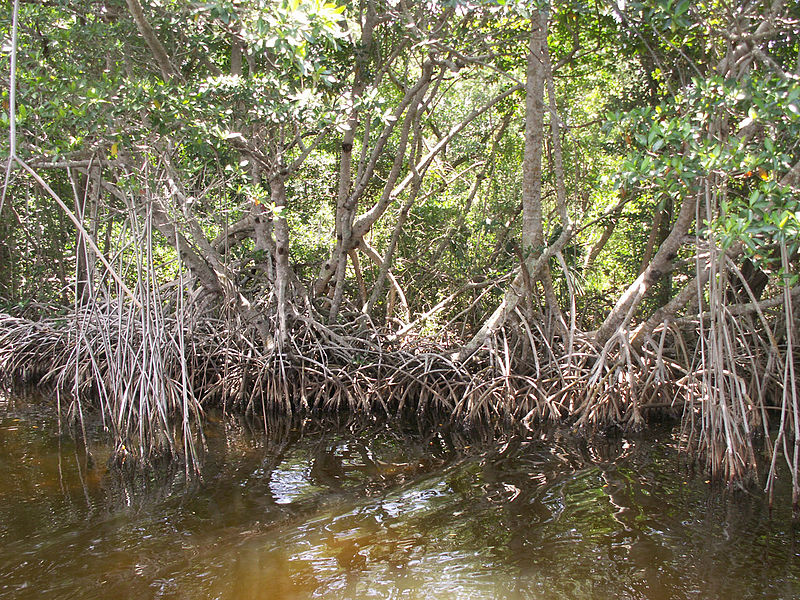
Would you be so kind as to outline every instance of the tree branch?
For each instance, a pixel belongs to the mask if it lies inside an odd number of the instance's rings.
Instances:
[[[138,30],[144,39],[152,54],[161,72],[163,78],[166,83],[174,77],[181,80],[180,75],[173,65],[165,49],[147,20],[139,0],[126,0],[127,5]]]

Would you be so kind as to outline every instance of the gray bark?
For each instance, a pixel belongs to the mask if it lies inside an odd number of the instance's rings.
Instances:
[[[522,166],[522,242],[524,256],[534,256],[541,252],[543,245],[542,184],[542,159],[545,71],[545,60],[544,56],[547,32],[547,14],[538,10],[532,18],[532,30],[527,61],[526,88],[525,148]]]
[[[429,85],[433,75],[433,64],[430,60],[423,63],[421,77],[406,93],[393,114],[393,119],[384,128],[377,140],[367,164],[364,168],[361,176],[356,183],[348,199],[348,203],[356,205],[365,192],[375,170],[378,161],[389,139],[397,124],[409,122],[406,120],[400,120],[408,107],[414,100],[418,100],[421,91]],[[320,272],[314,284],[314,293],[318,295],[323,293],[327,287],[332,276],[336,273],[340,258],[340,253],[349,251],[358,245],[358,238],[351,234],[349,248],[343,244],[344,237],[341,241],[337,239],[337,244],[330,259],[324,263]]]
[[[277,338],[279,349],[283,348],[288,339],[288,329],[287,316],[288,304],[287,297],[289,278],[289,264],[288,260],[289,240],[288,225],[285,216],[281,213],[286,206],[286,195],[283,177],[277,172],[269,180],[271,192],[271,201],[275,209],[275,215],[273,223],[276,252],[276,276],[275,280],[278,317],[278,325]]]

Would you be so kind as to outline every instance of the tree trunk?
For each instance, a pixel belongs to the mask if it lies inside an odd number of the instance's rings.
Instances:
[[[283,211],[286,206],[286,194],[283,176],[279,173],[275,173],[269,180],[271,192],[271,201],[274,207],[275,216],[273,223],[276,251],[276,274],[275,283],[278,319],[278,329],[276,337],[279,350],[283,349],[288,339],[287,311],[288,307],[287,295],[289,276],[289,264],[288,260],[289,242],[289,234],[287,221]]]
[[[473,337],[453,358],[462,361],[477,351],[494,332],[503,325],[531,286],[526,284],[526,275],[530,283],[538,279],[542,281],[547,302],[554,316],[559,314],[549,272],[549,258],[561,249],[572,236],[572,228],[566,222],[559,237],[549,248],[544,248],[542,200],[542,147],[544,136],[544,91],[547,75],[547,39],[548,11],[538,11],[533,14],[526,75],[526,102],[525,147],[522,168],[522,243],[523,263],[521,272],[515,278],[498,307]]]
[[[345,247],[344,252],[356,247],[362,237],[367,233],[388,208],[413,180],[413,173],[409,173],[400,183],[395,186],[398,176],[394,174],[394,166],[381,198],[367,211],[354,220],[349,247]],[[517,91],[519,87],[515,86],[498,95],[486,104],[471,113],[455,126],[423,157],[417,162],[415,169],[419,172],[425,170],[451,140],[470,123],[497,104]],[[325,263],[314,285],[314,291],[318,294],[325,290],[331,277],[335,272],[336,263],[332,260]],[[369,176],[374,169],[374,164],[365,169],[365,175],[357,185],[351,197],[359,197],[364,192]],[[402,165],[404,156],[398,155],[396,162],[400,163],[399,169]],[[412,124],[406,118],[404,126]]]
[[[708,281],[711,274],[711,266],[710,261],[706,261],[696,276],[692,279],[673,297],[665,303],[643,323],[637,327],[631,339],[631,347],[638,352],[643,346],[645,342],[652,334],[656,327],[674,318],[678,311],[696,299],[700,290],[704,288]],[[728,259],[733,259],[742,253],[744,247],[742,243],[737,243],[726,251]]]
[[[684,237],[687,233],[694,220],[697,201],[697,196],[693,195],[685,199],[675,224],[648,267],[644,271],[622,295],[595,335],[595,341],[603,346],[628,321],[651,287],[660,280],[664,273],[670,268]]]
[[[352,260],[359,293],[359,300],[362,307],[367,303],[367,294],[359,259],[356,250],[350,250],[349,255],[351,262]]]
[[[661,226],[665,210],[656,211],[647,240],[645,244],[644,253],[638,271],[638,275],[641,275],[645,270],[652,260],[655,249],[658,246],[657,241],[659,234],[662,230]],[[663,236],[660,242],[663,242],[666,236]]]
[[[334,254],[337,258],[336,263],[334,292],[329,317],[331,322],[337,318],[343,295],[348,257],[353,247],[351,239],[353,222],[358,204],[359,197],[351,197],[352,177],[352,164],[353,146],[359,121],[358,111],[354,109],[350,115],[347,125],[348,129],[344,133],[341,144],[340,164],[335,223],[337,248]],[[374,3],[369,1],[362,31],[362,49],[357,58],[351,95],[354,105],[362,95],[366,87],[366,72],[372,50],[373,35],[376,18]]]
[[[433,75],[433,63],[426,60],[422,67],[422,72],[417,82],[406,93],[393,114],[393,118],[384,128],[377,140],[362,174],[356,183],[347,202],[356,206],[364,193],[391,134],[399,123],[403,123],[403,127],[410,123],[407,117],[400,121],[407,109],[414,101],[418,102],[431,80]],[[323,293],[329,284],[331,278],[337,271],[341,253],[357,247],[359,237],[351,234],[349,247],[345,246],[343,237],[339,239],[340,231],[337,235],[337,243],[330,259],[324,263],[313,287],[315,294],[319,295]],[[386,181],[390,191],[399,174],[393,180]],[[337,214],[337,227],[340,222],[340,218]]]
[[[660,221],[660,225],[657,246],[660,247],[668,237],[672,223],[673,215],[673,202],[671,198],[668,198],[665,204]],[[661,279],[658,294],[659,304],[664,305],[671,299],[673,292],[673,280],[672,269],[668,269],[663,275]]]
[[[534,258],[540,254],[544,244],[542,202],[542,157],[544,102],[545,70],[544,54],[547,34],[547,12],[537,11],[532,18],[532,30],[527,60],[526,91],[525,147],[522,168],[522,246],[523,256]]]
[[[525,148],[522,167],[522,204],[523,208],[522,229],[522,253],[525,258],[537,258],[542,252],[544,245],[542,198],[542,152],[544,137],[544,90],[547,77],[547,45],[548,11],[542,10],[534,13],[531,19],[532,27],[527,60],[526,87]],[[558,322],[559,310],[548,264],[540,270],[538,277],[542,282],[547,308],[553,318]]]
[[[420,176],[415,183],[408,199],[401,210],[398,220],[394,228],[386,251],[383,258],[383,263],[380,268],[378,277],[374,285],[373,290],[367,303],[364,307],[363,312],[369,315],[383,290],[383,287],[392,265],[395,251],[399,238],[408,216],[410,209],[417,197],[422,177]],[[387,312],[387,319],[391,317]]]
[[[615,229],[618,215],[613,215],[605,226],[599,239],[593,244],[584,261],[583,268],[584,271],[588,270],[610,239]]]
[[[231,41],[231,46],[230,69],[231,75],[238,76],[242,76],[243,72],[242,65],[243,67],[243,50],[242,45],[239,39],[236,35],[233,35]]]
[[[387,276],[396,295],[400,301],[404,311],[406,322],[410,322],[411,318],[410,311],[405,293],[394,276],[391,271],[387,271]],[[362,239],[359,242],[359,249],[381,269],[383,265],[383,261],[379,253]]]

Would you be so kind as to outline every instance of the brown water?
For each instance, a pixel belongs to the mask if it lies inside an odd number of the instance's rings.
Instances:
[[[463,599],[500,598],[800,598],[800,551],[782,483],[772,516],[758,493],[715,489],[687,467],[676,450],[675,433],[668,430],[635,439],[615,438],[590,446],[561,432],[514,440],[498,448],[444,432],[421,432],[380,424],[271,423],[271,436],[263,435],[263,423],[221,418],[208,427],[208,450],[202,481],[186,482],[182,472],[165,466],[144,477],[107,469],[108,448],[94,441],[92,459],[68,437],[59,437],[53,416],[20,400],[0,402],[0,598],[95,599],[149,598],[226,599],[352,598]]]

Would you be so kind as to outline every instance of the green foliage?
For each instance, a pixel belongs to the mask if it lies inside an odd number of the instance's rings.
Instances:
[[[451,127],[509,85],[509,78],[524,82],[532,11],[547,7],[550,15],[548,46],[558,72],[555,79],[570,216],[577,223],[593,222],[566,255],[574,279],[596,303],[583,312],[598,315],[637,276],[655,212],[671,202],[677,212],[683,200],[711,185],[721,193],[717,211],[696,232],[726,247],[741,240],[766,266],[782,241],[794,253],[800,233],[800,205],[779,182],[797,160],[799,90],[796,82],[763,75],[757,68],[740,81],[722,81],[713,71],[725,50],[726,15],[723,5],[672,0],[599,4],[577,0],[562,4],[490,0],[423,3],[374,2],[379,17],[370,49],[360,38],[365,6],[312,0],[163,0],[145,3],[145,12],[180,75],[165,82],[123,2],[75,3],[21,3],[17,117],[21,156],[27,159],[108,159],[120,164],[104,173],[134,199],[156,184],[151,173],[163,167],[158,157],[167,156],[192,199],[190,212],[211,239],[258,206],[275,216],[260,158],[276,166],[290,164],[320,135],[322,139],[286,184],[288,204],[282,213],[291,227],[290,261],[305,280],[313,278],[335,243],[334,225],[341,140],[353,111],[359,115],[352,156],[362,163],[427,60],[439,76],[422,102],[420,153],[426,153]],[[394,272],[405,284],[413,312],[427,310],[466,281],[503,276],[518,264],[525,95],[519,91],[470,124],[430,166],[398,242]],[[54,282],[46,294],[57,298],[67,276],[54,277],[47,260],[63,249],[74,253],[75,236],[69,224],[51,219],[41,234],[58,242],[42,244],[40,265],[48,277],[31,268],[23,275]],[[363,213],[379,199],[399,147],[399,126],[390,133],[356,212]],[[552,142],[546,139],[543,168],[544,232],[549,238],[557,228]],[[129,210],[107,197],[97,228],[114,232],[111,247],[128,239],[121,232]],[[383,252],[407,196],[402,194],[371,231],[370,244]],[[611,218],[617,219],[615,232],[589,272],[579,273],[588,249]],[[788,72],[797,56],[797,35],[787,30],[769,51]],[[475,177],[492,154],[496,128],[503,118],[511,119],[469,209],[465,208]],[[228,257],[245,265],[264,261],[250,241],[239,241]],[[74,194],[65,173],[52,171],[47,180],[67,199]],[[29,181],[12,182],[12,204],[18,212]],[[5,215],[3,224],[19,248],[25,233]],[[165,279],[174,274],[171,251],[161,239]],[[355,70],[361,69],[367,89],[352,95]],[[0,13],[2,37],[9,37],[10,11]],[[618,215],[602,218],[603,212],[620,201],[628,203]],[[442,183],[471,164],[473,169],[442,190]],[[453,316],[470,304],[471,298],[453,302]],[[366,264],[363,269],[369,286],[377,270]],[[560,269],[554,269],[557,289],[566,290]],[[489,309],[498,287],[474,313]],[[240,50],[241,70],[233,70],[235,49]],[[403,178],[412,166],[407,155],[401,167]],[[1,55],[0,71],[8,68],[8,54]],[[30,218],[37,221],[45,215],[31,210]],[[607,113],[617,113],[604,129]],[[169,206],[178,221],[181,209]]]
[[[724,248],[740,240],[755,254],[763,246],[786,241],[793,253],[797,248],[800,207],[796,195],[779,182],[798,158],[794,144],[800,133],[800,86],[795,82],[769,78],[751,77],[738,82],[711,77],[703,80],[695,80],[681,95],[654,108],[647,107],[614,119],[615,126],[631,148],[619,174],[616,186],[627,192],[636,189],[668,196],[678,203],[688,196],[700,194],[710,185],[725,189],[719,212],[712,220],[701,225],[712,231]]]

